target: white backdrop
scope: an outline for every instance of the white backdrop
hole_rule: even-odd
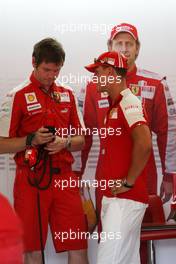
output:
[[[63,45],[66,51],[66,61],[61,73],[62,74],[60,79],[66,82],[75,89],[77,94],[81,87],[85,87],[85,82],[80,80],[88,73],[82,68],[100,53],[106,50],[106,43],[111,27],[122,22],[128,22],[137,26],[140,38],[142,44],[140,54],[137,62],[140,67],[163,74],[167,75],[168,79],[174,98],[176,98],[176,76],[175,67],[176,53],[175,49],[176,45],[176,38],[175,34],[176,20],[175,12],[176,8],[176,2],[173,0],[162,1],[164,0],[128,0],[124,1],[110,0],[106,1],[94,0],[85,1],[77,0],[73,1],[65,0],[33,0],[29,1],[15,0],[0,0],[0,57],[1,61],[0,74],[0,99],[2,100],[3,95],[15,86],[26,79],[32,70],[31,61],[32,46],[41,39],[47,37],[53,37],[58,39]],[[11,157],[3,154],[0,158],[0,191],[7,195],[12,202],[12,189],[14,174],[14,165]],[[176,240],[156,241],[157,259],[157,264],[168,264],[175,263],[175,254]],[[47,264],[53,264],[57,263],[66,264],[66,254],[55,255],[50,236],[49,237],[46,250]],[[89,253],[90,259],[90,264],[95,264],[96,246],[96,241],[90,241]],[[95,164],[94,158],[91,156],[89,160],[89,166],[86,172],[87,177],[93,177]],[[98,149],[95,144],[93,154]],[[169,209],[167,204],[165,207],[167,213]]]

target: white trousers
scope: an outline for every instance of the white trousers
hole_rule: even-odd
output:
[[[97,260],[97,264],[140,264],[140,257],[139,253],[140,241],[140,235],[141,225],[145,211],[147,207],[147,204],[142,203],[127,199],[109,198],[104,196],[102,200],[101,220],[102,224],[102,232],[100,235],[100,242],[98,248]]]

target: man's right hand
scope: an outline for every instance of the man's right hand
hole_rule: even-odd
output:
[[[55,135],[52,134],[54,133],[50,133],[48,129],[49,128],[47,128],[42,127],[38,129],[35,133],[35,135],[32,141],[32,145],[40,145],[48,143],[53,141],[54,138],[55,140]]]

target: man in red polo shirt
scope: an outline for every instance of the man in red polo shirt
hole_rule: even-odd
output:
[[[175,160],[176,152],[176,109],[164,76],[160,76],[155,73],[141,69],[136,66],[136,60],[138,56],[140,48],[140,44],[137,29],[132,25],[125,23],[116,26],[112,29],[108,44],[109,50],[118,51],[127,57],[129,66],[126,78],[127,86],[141,101],[145,110],[148,123],[151,130],[156,136],[158,149],[162,167],[163,180],[161,187],[161,197],[163,198],[163,202],[167,202],[173,194],[172,187],[173,176],[176,175],[176,164]],[[104,124],[103,123],[104,117],[108,109],[109,105],[106,94],[104,93],[97,93],[96,88],[96,82],[91,82],[87,85],[86,90],[82,90],[81,98],[85,98],[85,100],[80,100],[80,104],[84,105],[83,109],[85,125],[91,129],[95,127],[101,128]],[[157,171],[154,153],[153,151],[149,161],[147,171],[147,180],[148,190],[150,194],[157,194]],[[92,136],[90,135],[86,137],[86,145],[82,153],[82,169],[81,173],[83,175],[88,156],[92,143]],[[100,141],[102,139],[100,134]]]
[[[17,152],[15,156],[16,165],[16,175],[14,187],[14,204],[16,211],[22,220],[24,231],[25,263],[28,264],[41,263],[41,258],[40,249],[45,246],[48,229],[48,222],[50,225],[56,252],[68,251],[69,264],[87,264],[87,242],[85,236],[80,236],[81,232],[85,233],[87,229],[78,186],[71,187],[70,180],[77,181],[77,177],[72,171],[71,166],[73,162],[73,158],[70,151],[74,151],[82,149],[84,142],[84,137],[80,131],[84,130],[84,125],[80,115],[74,95],[72,91],[61,86],[56,85],[55,81],[63,65],[65,58],[65,53],[60,43],[53,39],[49,38],[40,41],[34,46],[33,57],[33,64],[34,70],[27,82],[15,89],[7,95],[6,100],[2,105],[0,111],[0,153]],[[39,225],[38,212],[40,208],[41,222]],[[74,128],[75,134],[71,133],[71,128]]]
[[[106,240],[100,239],[98,251],[97,264],[127,264],[131,263],[140,264],[139,250],[140,240],[140,228],[147,204],[148,200],[146,176],[146,165],[150,155],[152,145],[150,131],[144,116],[141,101],[127,88],[125,78],[127,71],[127,59],[116,52],[106,52],[99,56],[97,60],[92,64],[85,67],[89,71],[95,73],[94,77],[98,78],[96,87],[98,92],[107,92],[109,96],[108,99],[110,105],[104,121],[104,125],[107,131],[107,135],[101,145],[97,176],[97,181],[106,180],[107,188],[104,190],[98,187],[97,192],[97,196],[98,206],[101,211],[102,232],[106,234]],[[101,77],[104,77],[105,82],[102,84]]]

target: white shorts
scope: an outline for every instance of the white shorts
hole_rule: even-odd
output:
[[[97,264],[140,264],[140,257],[139,253],[140,241],[140,235],[141,225],[145,211],[148,205],[143,203],[127,199],[113,198],[108,198],[104,196],[102,200],[101,218],[102,226],[102,232],[100,235],[100,242],[98,248],[97,260]]]

